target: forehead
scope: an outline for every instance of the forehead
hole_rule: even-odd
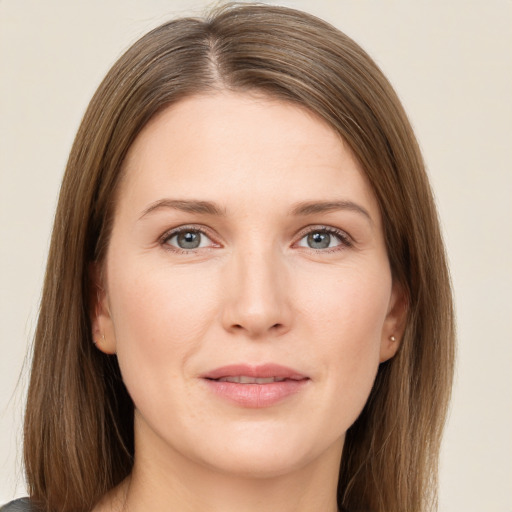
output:
[[[377,208],[374,196],[359,163],[346,143],[326,122],[303,107],[259,95],[223,92],[210,95],[189,97],[163,110],[148,123],[131,146],[123,167],[124,176],[118,198],[121,203],[135,204],[143,197],[146,202],[156,198],[159,194],[198,195],[205,199],[223,202],[238,198],[253,199],[270,198],[276,201],[302,201],[307,195],[326,200],[337,194],[357,196],[373,209]]]

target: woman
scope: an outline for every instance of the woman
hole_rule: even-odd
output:
[[[450,390],[453,362],[453,322],[449,280],[436,213],[418,146],[399,100],[377,66],[353,41],[319,19],[291,9],[248,4],[217,9],[207,20],[183,19],[164,24],[138,41],[113,67],[92,99],[76,138],[62,186],[51,245],[38,325],[25,423],[25,463],[31,501],[10,506],[31,506],[44,511],[163,510],[425,511],[434,504],[438,449]]]

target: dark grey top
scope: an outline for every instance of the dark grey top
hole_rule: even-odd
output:
[[[32,507],[28,498],[23,498],[12,501],[0,508],[0,512],[35,512],[35,508]]]

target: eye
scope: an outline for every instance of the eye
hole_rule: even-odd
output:
[[[187,227],[183,227],[174,230],[166,234],[163,238],[163,243],[184,251],[193,250],[208,247],[212,247],[214,244],[210,238],[200,229]]]
[[[304,247],[316,250],[332,249],[341,246],[350,246],[351,242],[347,234],[334,228],[328,228],[318,228],[311,230],[300,239],[297,245],[300,247]]]

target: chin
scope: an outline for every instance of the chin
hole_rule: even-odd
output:
[[[265,479],[279,477],[296,471],[306,466],[310,461],[306,454],[290,453],[283,453],[283,450],[275,449],[272,451],[253,451],[249,453],[238,453],[230,455],[225,453],[211,461],[205,461],[209,467],[227,475],[238,475],[236,477],[252,479]]]
[[[344,436],[335,438],[329,443],[329,435],[321,437],[307,432],[294,431],[287,426],[276,431],[269,430],[236,436],[232,433],[226,434],[225,438],[205,446],[202,454],[196,453],[204,465],[226,474],[235,474],[240,477],[255,478],[270,478],[285,475],[302,469],[325,456],[331,455],[340,460],[344,440]]]

